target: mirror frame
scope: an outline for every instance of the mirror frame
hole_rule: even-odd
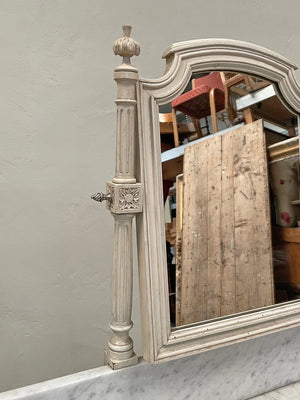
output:
[[[300,102],[300,88],[293,73],[297,66],[277,53],[247,42],[223,39],[204,39],[177,43],[169,47],[162,56],[166,59],[166,71],[160,79],[146,79],[140,78],[137,84],[138,114],[138,136],[139,146],[136,177],[144,185],[144,197],[143,212],[137,215],[137,234],[139,269],[143,348],[144,358],[151,363],[156,363],[194,354],[300,325],[300,300],[284,303],[203,322],[171,330],[169,310],[164,221],[159,123],[158,116],[158,106],[170,102],[183,92],[189,81],[193,72],[224,70],[242,72],[262,77],[275,83],[280,100],[293,113],[297,114],[299,125]]]

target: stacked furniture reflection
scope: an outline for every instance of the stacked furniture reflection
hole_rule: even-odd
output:
[[[162,163],[167,220],[166,227],[166,239],[168,243],[168,260],[171,321],[176,327],[262,307],[298,298],[300,294],[299,219],[299,144],[297,122],[294,114],[285,106],[277,95],[276,86],[263,79],[233,72],[214,72],[198,79],[219,79],[223,87],[207,87],[197,94],[194,88],[180,96],[172,102],[172,126],[168,143],[161,129]],[[219,95],[219,101],[212,97],[207,113],[199,114],[198,123],[194,122],[197,116],[189,111],[204,103],[198,96],[208,96],[213,88]],[[202,134],[201,119],[208,116],[210,130],[213,134]],[[184,120],[178,111],[187,113],[191,120],[179,125],[177,120]]]

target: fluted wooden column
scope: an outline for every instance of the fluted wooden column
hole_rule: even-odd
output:
[[[114,78],[117,83],[117,97],[116,102],[117,108],[116,159],[115,176],[111,182],[107,182],[107,194],[109,199],[107,206],[114,218],[114,252],[112,276],[112,310],[110,326],[113,332],[112,336],[105,351],[106,363],[115,369],[135,364],[139,361],[133,349],[133,342],[128,332],[132,327],[131,315],[132,307],[132,283],[133,279],[132,258],[132,221],[135,214],[142,211],[142,189],[141,184],[137,183],[134,175],[135,159],[136,83],[138,79],[138,70],[130,64],[130,58],[134,55],[138,55],[140,51],[139,45],[130,36],[131,27],[123,26],[124,36],[116,41],[114,45],[114,53],[123,57],[123,63],[115,69]]]

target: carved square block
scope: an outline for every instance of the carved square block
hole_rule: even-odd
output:
[[[107,182],[106,185],[106,193],[111,195],[111,201],[106,201],[107,209],[114,213],[119,214],[125,214],[138,213],[142,211],[143,195],[142,183],[126,184],[122,184]]]

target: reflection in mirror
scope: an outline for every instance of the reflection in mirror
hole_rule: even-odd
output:
[[[175,327],[226,316],[300,298],[300,263],[299,148],[297,117],[287,109],[277,95],[276,85],[261,78],[239,73],[223,71],[193,75],[185,91],[171,103],[160,107],[160,122],[167,259],[171,325]]]

